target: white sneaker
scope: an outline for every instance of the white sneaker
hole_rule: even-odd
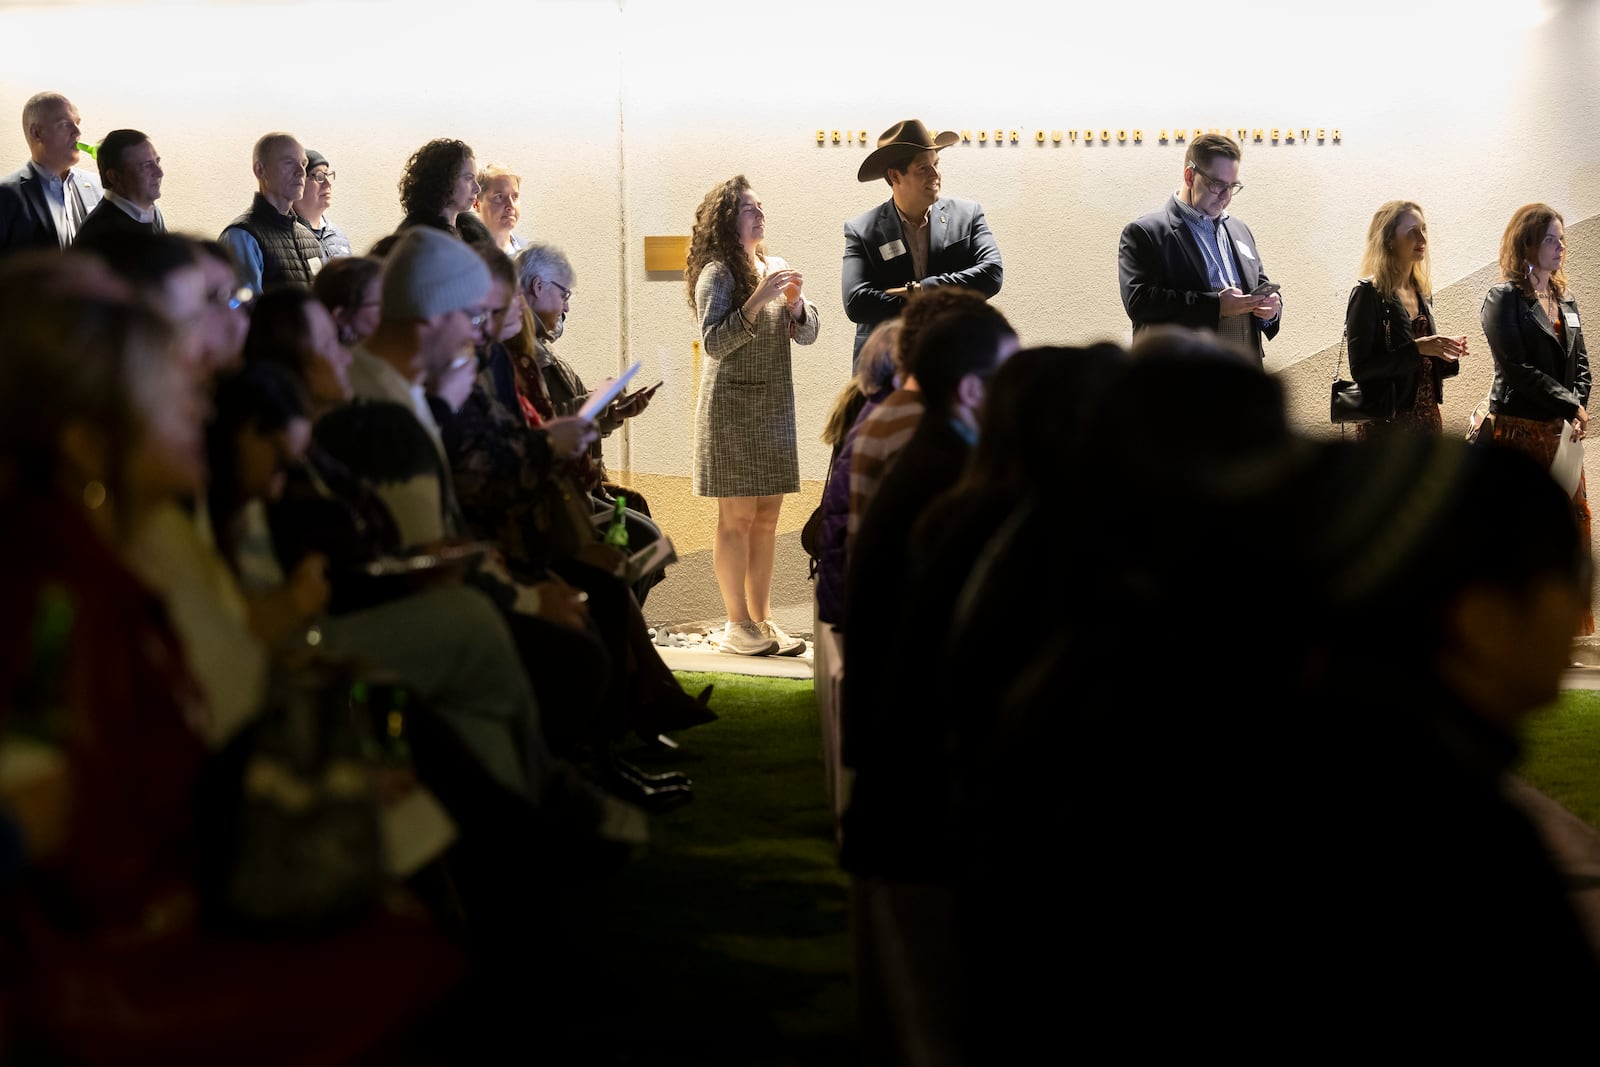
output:
[[[803,654],[806,648],[806,642],[802,639],[789,635],[769,619],[759,623],[760,630],[766,637],[777,642],[777,650],[774,654],[780,656],[797,656]]]
[[[742,655],[770,655],[778,650],[779,645],[776,640],[766,635],[757,623],[750,621],[736,622],[729,620],[719,641],[720,651]]]

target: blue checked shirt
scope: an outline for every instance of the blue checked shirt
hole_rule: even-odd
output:
[[[1229,287],[1241,288],[1226,228],[1217,224],[1227,217],[1226,212],[1215,221],[1206,216],[1174,194],[1174,200],[1189,229],[1196,239],[1206,263],[1209,282],[1214,293]]]

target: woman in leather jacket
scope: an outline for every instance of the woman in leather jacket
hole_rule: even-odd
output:
[[[1397,200],[1383,204],[1371,219],[1361,268],[1364,277],[1351,292],[1345,320],[1350,371],[1364,393],[1383,404],[1389,418],[1359,424],[1359,437],[1405,428],[1441,433],[1443,380],[1458,374],[1460,358],[1467,354],[1466,336],[1439,336],[1431,305],[1427,226],[1421,207],[1414,202]]]
[[[1500,254],[1502,280],[1487,292],[1480,317],[1496,365],[1488,410],[1492,428],[1487,440],[1523,450],[1548,468],[1554,460],[1563,432],[1580,441],[1586,434],[1591,374],[1577,306],[1567,290],[1563,266],[1565,246],[1563,217],[1547,204],[1534,203],[1518,208],[1503,233]],[[1591,544],[1591,518],[1581,466],[1577,485],[1570,498],[1584,544]],[[1592,611],[1579,633],[1586,635],[1595,632]]]

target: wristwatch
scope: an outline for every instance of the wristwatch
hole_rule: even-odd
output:
[[[913,280],[907,283],[906,288],[908,294],[919,291],[921,287],[920,281]]]

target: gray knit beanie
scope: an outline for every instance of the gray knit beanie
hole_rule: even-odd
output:
[[[492,281],[488,267],[480,255],[464,242],[440,230],[418,226],[406,230],[384,258],[381,294],[381,314],[383,319],[419,319],[480,306],[488,296]]]

